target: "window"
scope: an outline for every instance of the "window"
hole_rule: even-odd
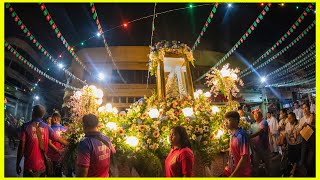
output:
[[[120,97],[121,104],[122,103],[126,103],[126,97]]]
[[[126,80],[128,84],[147,84],[148,72],[147,70],[120,70],[120,73],[125,80]],[[115,84],[123,84],[123,83],[119,75],[115,69],[114,71],[113,69],[112,74],[111,82]],[[156,83],[156,79],[155,76],[151,76],[150,74],[149,79],[149,84],[154,84]]]
[[[128,103],[134,103],[134,97],[128,97]]]
[[[113,103],[119,103],[119,97],[113,97]]]

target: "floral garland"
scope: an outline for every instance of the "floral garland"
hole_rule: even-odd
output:
[[[123,162],[130,160],[138,172],[156,177],[161,175],[159,170],[163,168],[161,163],[167,155],[170,149],[170,144],[168,139],[171,126],[181,125],[185,127],[189,135],[193,151],[201,160],[205,164],[209,166],[213,159],[215,154],[228,147],[229,141],[229,136],[224,126],[224,114],[228,108],[222,107],[212,106],[209,98],[203,94],[199,94],[194,100],[191,96],[180,98],[170,98],[158,99],[155,94],[148,98],[146,97],[131,105],[127,113],[123,112],[119,113],[109,104],[102,106],[100,102],[101,94],[94,91],[99,91],[91,87],[85,87],[80,91],[76,92],[72,97],[68,105],[72,114],[71,118],[72,122],[65,136],[73,145],[74,149],[69,150],[68,154],[74,154],[76,145],[84,136],[82,129],[81,119],[84,114],[91,113],[95,114],[99,117],[100,127],[100,132],[109,137],[117,150],[116,157],[118,161]],[[148,164],[143,164],[143,158],[154,158],[149,160],[154,166],[147,171],[140,168],[151,166]],[[149,114],[152,109],[157,109],[159,112],[158,118],[151,118]],[[189,107],[194,112],[192,116],[184,116],[184,110]],[[71,156],[66,155],[70,160]]]
[[[236,75],[240,72],[238,68],[234,69],[229,69],[229,64],[225,64],[221,70],[215,68],[211,68],[210,72],[206,75],[207,82],[205,83],[210,87],[211,85],[210,92],[213,93],[216,97],[220,92],[223,93],[230,101],[230,94],[235,97],[239,90],[236,84],[238,82],[240,86],[244,86],[243,81]]]
[[[192,50],[186,44],[182,43],[179,42],[181,41],[173,41],[171,42],[163,40],[155,44],[156,45],[149,48],[151,48],[149,56],[150,61],[151,61],[149,65],[149,70],[151,75],[154,75],[157,69],[158,63],[158,62],[163,61],[166,54],[172,54],[183,57],[188,61],[194,66],[194,60]]]

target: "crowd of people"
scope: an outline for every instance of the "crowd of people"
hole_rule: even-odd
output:
[[[294,111],[288,113],[288,109],[281,109],[277,118],[272,112],[268,112],[264,118],[261,109],[255,109],[249,114],[246,109],[241,108],[239,111],[230,111],[225,114],[225,125],[230,131],[230,145],[228,150],[229,154],[228,163],[221,175],[231,177],[236,176],[241,177],[248,176],[270,176],[270,159],[275,156],[282,156],[281,160],[282,176],[315,176],[315,112],[310,112],[310,106],[307,102],[302,105],[302,110],[296,102]],[[62,160],[62,155],[68,143],[61,135],[67,131],[68,122],[61,124],[61,116],[58,112],[54,112],[51,116],[44,118],[46,111],[44,107],[40,105],[35,105],[33,109],[31,121],[23,123],[20,129],[19,138],[20,141],[17,154],[16,169],[17,174],[22,173],[20,163],[24,156],[24,160],[23,177],[61,177],[64,175],[68,177],[76,176],[79,177],[109,177],[110,161],[110,157],[117,152],[109,138],[101,134],[98,129],[98,118],[92,114],[85,115],[82,119],[83,128],[85,136],[78,145],[76,156],[75,173],[71,167],[66,167]],[[194,176],[194,156],[187,132],[185,128],[181,126],[176,126],[170,128],[170,135],[169,139],[172,147],[165,161],[165,177],[190,177]],[[241,119],[243,119],[251,124],[248,131],[238,125]],[[308,136],[303,136],[304,132],[311,129],[312,134]],[[261,174],[261,166],[264,166],[264,174]]]
[[[281,175],[286,177],[301,176],[315,177],[315,106],[312,110],[308,102],[303,103],[302,108],[300,108],[299,103],[295,101],[293,110],[287,109],[281,109],[278,118],[276,118],[273,112],[266,112],[266,118],[263,118],[263,115],[260,109],[256,109],[252,111],[253,119],[249,116],[245,115],[243,108],[238,109],[239,118],[251,123],[250,129],[246,132],[249,140],[245,139],[240,140],[237,133],[233,133],[230,147],[232,147],[233,138],[238,138],[237,142],[248,142],[248,145],[239,148],[241,150],[247,149],[249,145],[249,152],[251,163],[246,165],[251,167],[252,172],[249,176],[270,176],[270,162],[272,157],[281,156]],[[239,121],[237,115],[229,116],[226,115],[226,119]],[[226,168],[227,170],[236,169],[231,162],[231,167]],[[263,165],[265,172],[261,175],[261,165]],[[238,157],[240,155],[233,155],[232,148],[229,149],[234,157]],[[231,173],[225,173],[225,176],[229,176]],[[237,159],[232,161],[237,162]]]

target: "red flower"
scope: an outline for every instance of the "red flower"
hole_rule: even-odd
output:
[[[214,136],[212,133],[210,136],[210,140],[211,140],[215,137]]]
[[[119,134],[122,135],[124,134],[124,130],[123,129],[119,129]]]

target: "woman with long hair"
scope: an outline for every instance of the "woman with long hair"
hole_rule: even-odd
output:
[[[194,176],[194,170],[193,172],[194,162],[194,157],[193,153],[191,149],[191,143],[190,143],[188,135],[185,128],[181,126],[175,126],[171,128],[170,133],[170,142],[172,147],[165,161],[166,177],[189,177]]]

